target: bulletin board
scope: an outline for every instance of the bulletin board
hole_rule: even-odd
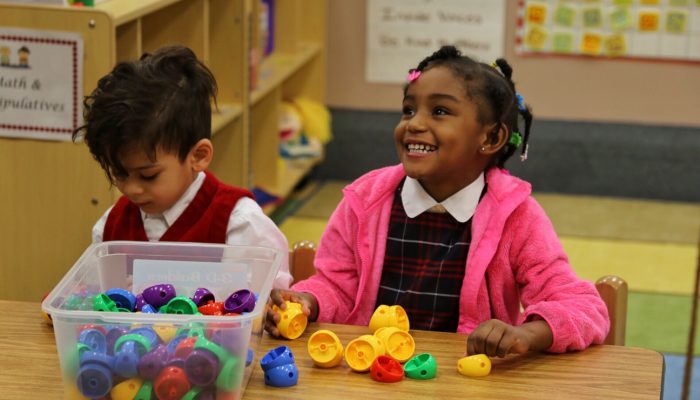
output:
[[[615,57],[689,61],[700,62],[700,0],[519,0],[516,40],[516,50],[521,54],[551,54],[605,57]]]
[[[505,0],[367,0],[366,67],[366,81],[372,83],[400,83],[405,81],[408,70],[415,67],[420,61],[443,45],[454,45],[464,53],[478,60],[490,63],[504,54],[505,30]],[[352,38],[357,37],[353,32]]]

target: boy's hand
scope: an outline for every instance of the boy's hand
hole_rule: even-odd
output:
[[[266,308],[265,330],[271,335],[275,337],[281,337],[280,333],[277,328],[277,324],[280,319],[280,314],[272,309],[273,304],[285,311],[287,306],[285,301],[295,302],[300,304],[304,314],[308,317],[309,321],[315,321],[318,316],[318,304],[316,298],[312,294],[280,289],[272,289]]]
[[[482,354],[492,357],[504,357],[508,354],[521,354],[531,351],[541,351],[550,347],[553,339],[551,330],[545,321],[539,320],[525,323],[520,326],[512,326],[500,320],[493,319],[480,324],[469,336],[467,342],[467,355]]]

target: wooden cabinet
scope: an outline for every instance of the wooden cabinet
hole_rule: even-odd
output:
[[[0,26],[8,27],[77,32],[84,40],[84,94],[90,94],[100,77],[108,73],[117,62],[137,58],[143,53],[171,43],[189,46],[210,67],[218,82],[218,111],[213,115],[212,126],[215,154],[211,169],[223,182],[246,187],[257,185],[270,188],[275,194],[286,195],[317,160],[309,160],[303,168],[283,168],[277,157],[277,112],[280,100],[301,94],[322,101],[325,88],[324,40],[325,32],[325,0],[275,0],[275,50],[260,68],[261,73],[256,90],[250,91],[250,47],[258,45],[256,34],[258,0],[108,0],[89,8],[78,8],[4,3],[0,0]],[[119,194],[110,186],[98,164],[93,160],[84,144],[0,138],[0,299],[37,300],[52,288],[90,243],[91,227]]]

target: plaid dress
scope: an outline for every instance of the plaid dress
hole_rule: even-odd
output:
[[[407,311],[411,328],[427,330],[455,332],[458,324],[459,316],[459,299],[471,237],[471,218],[462,224],[447,213],[424,212],[415,218],[410,218],[406,215],[401,198],[402,182],[395,193],[389,226],[384,262],[376,306],[383,305],[400,305]]]

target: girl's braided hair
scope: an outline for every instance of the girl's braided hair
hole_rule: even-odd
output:
[[[498,58],[492,66],[475,60],[461,53],[455,46],[442,46],[439,50],[422,60],[414,70],[423,71],[438,66],[448,67],[458,77],[464,80],[467,97],[476,103],[478,111],[477,120],[482,124],[496,123],[491,139],[494,143],[498,140],[497,134],[503,123],[507,127],[509,134],[508,141],[493,158],[491,166],[503,168],[506,162],[522,143],[521,157],[523,161],[527,158],[528,142],[532,120],[532,115],[530,107],[524,103],[515,89],[515,84],[512,79],[512,68],[504,58]],[[519,114],[524,119],[524,133],[522,136],[518,127],[518,118]],[[404,95],[408,88],[407,84],[404,88]]]

